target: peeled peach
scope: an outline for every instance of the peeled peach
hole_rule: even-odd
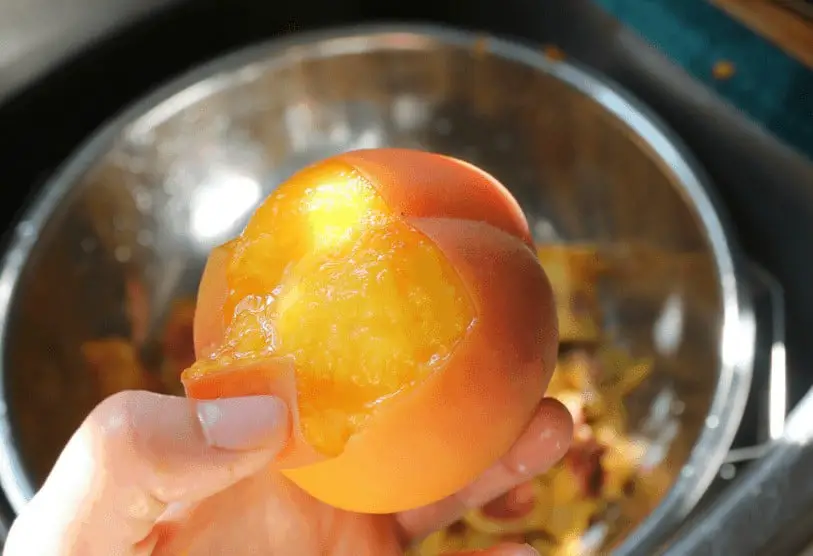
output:
[[[295,425],[291,441],[277,463],[287,477],[318,499],[342,509],[371,513],[389,513],[429,504],[458,490],[497,460],[513,443],[539,404],[555,364],[557,333],[551,289],[533,250],[528,226],[515,200],[493,177],[466,163],[444,156],[411,150],[385,149],[350,152],[310,166],[286,181],[259,207],[240,236],[211,253],[200,287],[194,329],[197,362],[182,374],[187,395],[197,399],[264,394],[278,395],[290,404]]]

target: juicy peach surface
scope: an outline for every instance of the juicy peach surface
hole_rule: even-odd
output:
[[[385,149],[348,152],[304,169],[282,184],[256,211],[241,236],[212,252],[200,286],[194,329],[197,361],[181,377],[189,397],[200,399],[269,393],[283,397],[291,406],[296,430],[279,464],[286,476],[319,500],[347,510],[375,513],[400,511],[436,501],[464,486],[506,451],[532,415],[545,390],[556,359],[556,321],[550,287],[533,251],[527,223],[512,196],[492,177],[463,161],[419,151]]]

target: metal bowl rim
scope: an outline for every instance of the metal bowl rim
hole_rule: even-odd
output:
[[[144,95],[107,121],[72,153],[32,199],[15,226],[12,239],[0,265],[0,375],[5,376],[9,312],[23,270],[37,243],[38,235],[74,184],[92,167],[123,132],[170,100],[203,83],[216,86],[220,79],[232,78],[251,66],[266,66],[288,54],[307,60],[336,54],[321,51],[327,43],[339,43],[362,39],[354,49],[343,49],[342,53],[406,49],[393,43],[391,38],[409,36],[423,41],[423,45],[437,44],[456,47],[484,48],[489,54],[532,67],[568,85],[603,107],[631,132],[643,140],[666,165],[687,196],[704,228],[717,268],[723,308],[720,373],[706,421],[680,475],[653,512],[614,551],[620,555],[652,551],[684,519],[710,485],[732,443],[743,414],[753,372],[755,327],[751,301],[743,282],[741,250],[731,236],[728,219],[706,175],[679,137],[655,114],[631,93],[607,77],[570,60],[551,60],[541,52],[520,43],[477,32],[429,24],[383,24],[354,25],[297,33],[238,49],[201,64]],[[0,485],[17,515],[35,494],[14,441],[4,380],[0,380]]]

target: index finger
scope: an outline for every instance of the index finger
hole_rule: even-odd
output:
[[[527,480],[548,470],[564,456],[570,445],[573,432],[572,419],[567,409],[559,402],[550,397],[542,400],[534,417],[511,449],[496,463],[465,488],[452,495],[433,504],[398,514],[397,520],[405,541],[409,542],[452,523],[461,517],[467,511],[481,506]]]

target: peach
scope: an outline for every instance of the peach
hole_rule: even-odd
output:
[[[241,236],[212,252],[201,282],[194,325],[196,362],[181,376],[188,396],[199,399],[258,394],[275,394],[289,402],[294,420],[291,441],[277,463],[284,474],[317,499],[342,509],[371,513],[396,512],[430,503],[457,491],[499,458],[519,435],[542,397],[555,364],[557,333],[551,288],[536,257],[527,224],[516,201],[493,177],[469,164],[449,157],[412,150],[384,149],[349,152],[310,166],[283,183],[255,212]]]

